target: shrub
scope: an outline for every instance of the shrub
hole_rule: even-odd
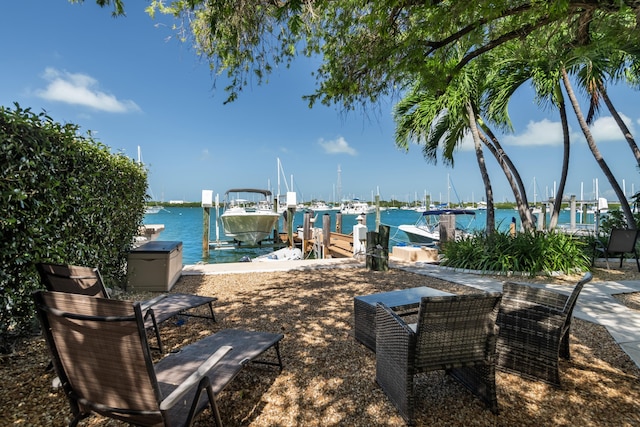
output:
[[[450,267],[502,273],[523,272],[533,275],[546,274],[557,271],[568,273],[588,270],[589,264],[589,258],[585,253],[585,244],[569,235],[561,233],[536,231],[531,233],[520,233],[513,237],[507,232],[496,232],[489,235],[477,233],[471,237],[460,241],[447,243],[442,249],[444,257],[443,264]]]
[[[31,293],[40,286],[34,264],[42,261],[99,266],[111,285],[125,283],[127,253],[143,219],[147,185],[145,169],[123,154],[112,154],[107,147],[88,136],[80,136],[76,125],[57,123],[43,113],[37,115],[15,104],[15,111],[0,106],[0,163],[3,177],[0,183],[0,197],[4,211],[0,219],[0,304],[0,333],[4,337],[29,331],[34,324]]]

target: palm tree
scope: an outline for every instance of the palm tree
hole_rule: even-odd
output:
[[[517,46],[512,44],[504,45],[498,52],[504,59],[495,64],[492,78],[496,80],[489,86],[485,104],[487,115],[491,120],[506,129],[512,130],[508,109],[508,105],[512,95],[527,82],[531,82],[536,92],[539,104],[548,104],[559,110],[563,134],[563,158],[558,190],[553,205],[553,210],[551,214],[550,228],[556,228],[568,175],[570,151],[570,140],[569,129],[564,99],[560,85],[560,74],[551,61],[547,59],[549,55],[541,43],[523,41]],[[520,191],[526,195],[524,187],[520,178],[519,183]]]
[[[628,227],[632,229],[636,229],[636,223],[629,204],[624,194],[599,150],[583,114],[572,86],[567,70],[563,66],[561,69],[563,84],[575,113],[582,131],[587,141],[587,143],[596,161],[602,170],[617,196],[621,205],[621,209],[626,220]]]
[[[485,192],[487,204],[486,234],[488,235],[492,234],[495,229],[495,212],[493,200],[493,192],[490,179],[487,170],[485,162],[484,155],[482,148],[482,142],[476,119],[477,114],[470,100],[466,105],[469,124],[469,129],[473,139],[476,156],[485,188]]]
[[[428,161],[437,162],[438,149],[442,149],[442,158],[447,164],[454,165],[454,151],[469,131],[472,135],[477,159],[484,185],[487,204],[487,232],[491,233],[495,228],[495,219],[493,205],[493,192],[483,153],[483,146],[487,147],[502,168],[515,196],[519,207],[526,206],[526,197],[523,201],[514,176],[519,177],[517,171],[493,134],[481,118],[479,112],[480,86],[478,82],[485,81],[484,74],[477,71],[487,69],[486,64],[479,64],[473,70],[469,67],[450,84],[445,92],[439,93],[433,90],[427,85],[416,84],[408,95],[397,104],[394,114],[396,121],[396,144],[406,149],[409,141],[414,140],[423,145],[423,154]],[[528,230],[533,229],[533,220],[530,212],[524,207],[520,210],[523,227]]]

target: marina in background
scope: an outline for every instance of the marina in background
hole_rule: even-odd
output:
[[[152,225],[162,224],[164,227],[157,236],[156,240],[183,241],[183,263],[187,265],[201,263],[217,263],[238,262],[244,257],[253,258],[271,253],[274,249],[266,245],[262,247],[244,247],[230,246],[222,250],[211,250],[208,258],[203,258],[202,253],[203,221],[203,207],[171,207],[154,214],[146,215],[144,219],[144,225]],[[390,227],[390,245],[411,245],[407,235],[398,228],[401,224],[414,224],[421,213],[413,210],[395,209],[388,209],[380,212],[380,223]],[[507,232],[514,217],[519,225],[518,213],[512,209],[497,209],[496,214],[496,223],[499,230]],[[357,223],[357,216],[345,214],[342,218],[342,228],[344,233],[349,233]],[[486,221],[486,210],[477,210],[475,220],[470,231],[483,229]],[[330,215],[332,232],[335,228],[335,222],[336,210],[328,211],[314,211],[317,216],[316,227],[320,227],[322,223],[321,217],[326,214]],[[368,231],[376,231],[376,212],[366,215],[366,224]],[[570,222],[570,211],[564,210],[560,212],[559,224],[567,226]],[[304,211],[296,211],[294,219],[294,227],[303,226]],[[216,226],[215,222],[216,214],[211,212],[211,230],[215,230]],[[586,224],[594,224],[594,214],[587,214]],[[219,240],[229,240],[220,226]],[[278,229],[283,230],[283,220],[280,216]],[[215,232],[211,233],[211,240],[215,239]],[[218,213],[222,215],[222,208]]]

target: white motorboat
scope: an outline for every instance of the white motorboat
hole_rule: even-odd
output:
[[[145,209],[145,214],[156,214],[160,212],[163,209],[162,206],[157,205],[153,205],[151,206],[146,206]]]
[[[310,207],[311,210],[316,211],[327,211],[331,210],[331,207],[324,202],[320,201],[315,201]]]
[[[272,193],[268,190],[240,188],[242,189],[230,189],[225,194],[225,204],[226,208],[220,218],[226,236],[231,237],[238,242],[254,245],[260,242],[270,236],[281,214],[274,211],[271,205],[269,198]]]
[[[438,243],[440,239],[439,232],[439,217],[444,214],[463,215],[468,216],[472,221],[475,216],[475,211],[464,209],[436,209],[432,210],[428,210],[422,213],[416,223],[411,225],[401,225],[397,228],[404,232],[411,243],[423,245],[434,245]],[[465,235],[469,235],[469,224],[463,228],[456,227],[456,239],[463,237]]]
[[[270,253],[259,256],[250,261],[257,262],[286,261],[301,260],[303,259],[303,255],[301,249],[295,248],[286,247]]]
[[[344,215],[358,215],[362,214],[366,215],[375,211],[375,207],[368,204],[364,202],[359,201],[359,199],[352,199],[354,200],[343,201],[343,202],[340,208],[340,213]]]

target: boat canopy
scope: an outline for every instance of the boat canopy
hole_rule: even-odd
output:
[[[433,210],[428,210],[424,212],[423,213],[424,216],[430,215],[431,216],[435,216],[444,214],[465,215],[475,215],[475,211],[471,210],[461,209],[437,209]]]
[[[240,189],[232,189],[228,190],[225,194],[247,192],[264,194],[262,195],[266,196],[270,196],[272,195],[271,191],[262,189],[242,188],[238,188]]]

